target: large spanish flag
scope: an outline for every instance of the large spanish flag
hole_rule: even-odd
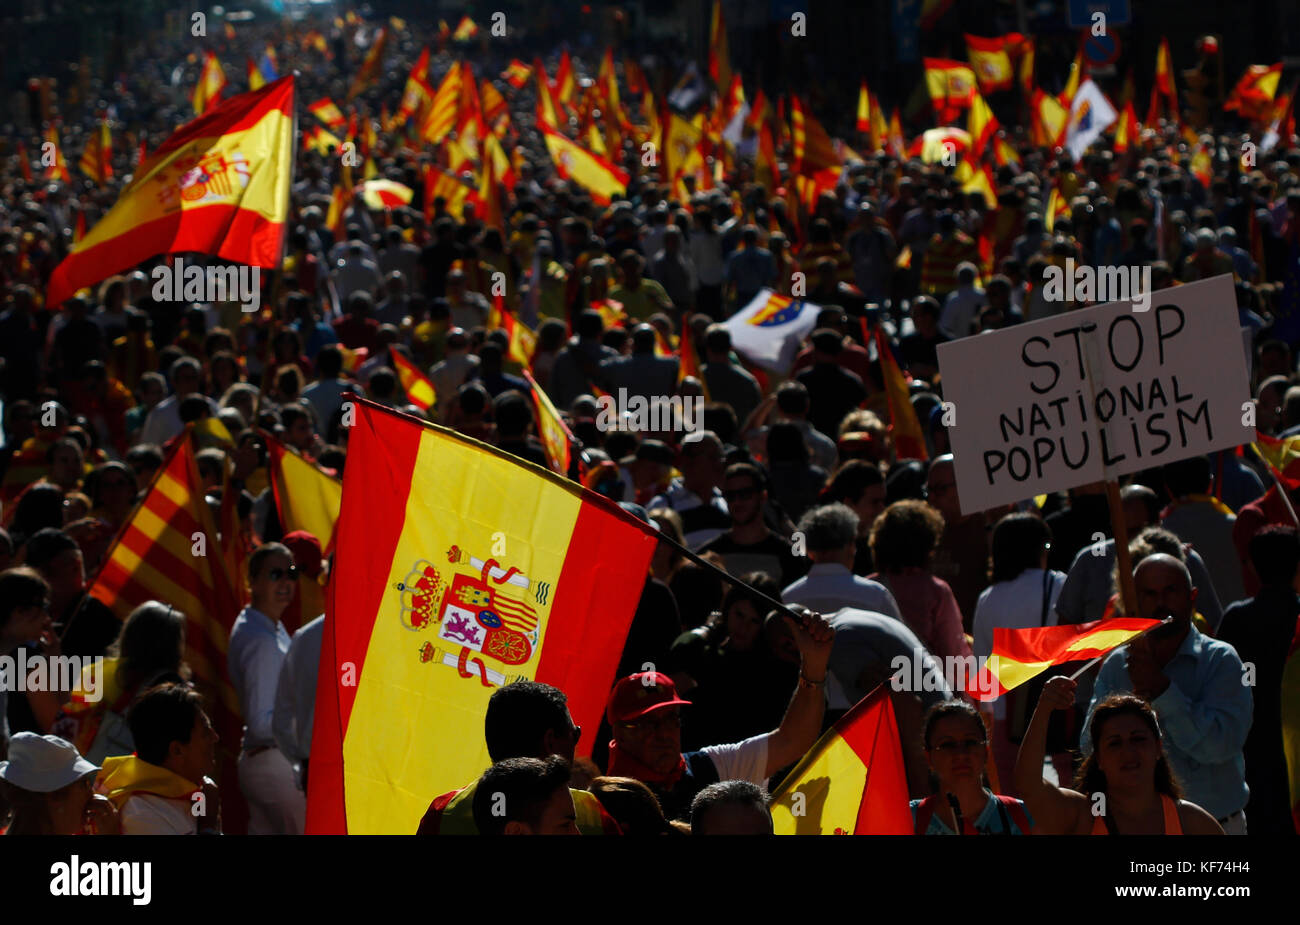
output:
[[[576,724],[596,730],[657,540],[645,524],[580,486],[448,430],[362,400],[350,436],[336,562],[326,620],[317,695],[308,799],[308,833],[412,833],[433,797],[472,782],[490,764],[482,726],[488,699],[499,686],[524,677],[563,689]]]
[[[594,202],[602,206],[609,205],[613,197],[625,195],[629,177],[626,171],[584,148],[560,133],[546,126],[541,125],[547,147],[550,153],[557,172],[564,179],[574,181],[587,190]]]
[[[291,74],[255,92],[238,95],[179,129],[156,149],[112,208],[55,269],[48,282],[47,305],[56,306],[79,290],[161,254],[191,252],[207,254],[229,261],[267,268],[279,267],[292,170],[294,118],[294,79]]]
[[[271,481],[278,514],[285,533],[302,530],[310,533],[318,539],[325,557],[331,553],[335,545],[337,520],[340,512],[342,496],[342,483],[311,462],[297,455],[270,434],[262,433],[268,449]]]
[[[841,834],[908,835],[913,831],[903,753],[888,686],[882,685],[857,704],[820,738],[771,797],[771,809],[775,834]]]
[[[1134,618],[1115,618],[1074,625],[1035,627],[1024,629],[995,628],[993,650],[982,670],[978,691],[967,692],[977,700],[990,701],[1027,682],[1054,665],[1099,657],[1159,624],[1159,620]]]
[[[1013,85],[1014,75],[1010,54],[1011,50],[1020,47],[1024,37],[1017,33],[1012,34],[988,38],[965,34],[969,61],[981,89],[986,93],[1010,89]]]

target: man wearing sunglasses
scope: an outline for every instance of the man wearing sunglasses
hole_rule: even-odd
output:
[[[247,799],[250,811],[249,834],[303,834],[305,819],[305,795],[297,788],[293,766],[276,745],[272,724],[279,673],[292,641],[280,618],[293,599],[297,584],[297,571],[290,550],[280,543],[266,543],[254,551],[249,558],[248,579],[251,603],[242,610],[232,629],[227,656],[229,677],[238,696],[245,726],[238,768],[240,786]]]
[[[768,495],[763,472],[751,463],[734,463],[726,469],[722,495],[731,513],[732,525],[728,531],[701,547],[701,554],[714,552],[721,556],[730,575],[739,576],[756,571],[766,573],[781,587],[785,587],[804,575],[807,569],[792,552],[789,542],[776,534],[765,522],[763,517]]]

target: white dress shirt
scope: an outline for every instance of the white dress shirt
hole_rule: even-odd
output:
[[[283,625],[250,605],[244,608],[233,625],[227,655],[228,673],[237,694],[245,722],[242,749],[248,751],[265,747],[276,747],[272,726],[275,699],[280,670],[292,642]]]

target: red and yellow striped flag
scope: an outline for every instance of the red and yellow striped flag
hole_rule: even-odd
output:
[[[107,119],[101,119],[97,128],[90,136],[79,162],[79,167],[84,174],[94,180],[98,185],[102,185],[113,176],[112,161],[112,144],[110,127]]]
[[[53,163],[47,166],[45,173],[45,180],[58,180],[64,182],[70,182],[71,178],[67,163],[62,151],[57,130],[52,124],[46,131],[46,145],[52,145],[54,159]]]
[[[336,540],[336,529],[342,498],[342,483],[322,470],[315,464],[297,455],[270,434],[262,433],[268,449],[270,477],[279,518],[285,533],[300,530],[308,531],[319,540],[324,557],[332,553]]]
[[[572,434],[546,393],[536,382],[526,368],[523,373],[529,383],[538,423],[538,432],[553,469],[561,476],[567,476],[571,462]]]
[[[185,659],[208,699],[213,721],[220,737],[219,784],[239,802],[234,759],[238,753],[242,727],[238,699],[227,677],[226,654],[230,631],[241,607],[238,589],[244,578],[227,574],[214,516],[205,499],[195,458],[194,441],[187,436],[177,440],[143,498],[116,537],[88,591],[122,620],[136,607],[154,599],[174,606],[187,617]],[[223,819],[228,831],[240,831],[231,827],[223,798]]]
[[[924,435],[910,400],[908,384],[895,358],[888,340],[881,328],[877,327],[875,336],[881,371],[887,397],[891,431],[898,459],[928,460]],[[866,341],[866,319],[860,319]]]
[[[436,392],[432,383],[413,362],[403,355],[394,347],[389,345],[390,357],[399,380],[409,402],[424,411],[434,406],[437,399]]]
[[[433,144],[437,144],[453,129],[456,123],[461,95],[462,69],[459,62],[454,62],[444,77],[433,97],[420,130],[421,138]]]
[[[196,114],[201,116],[218,104],[222,93],[227,84],[223,69],[215,54],[207,50],[204,54],[203,65],[196,86],[191,96],[192,104]]]
[[[990,701],[1029,681],[1053,665],[1096,658],[1159,624],[1160,620],[1125,617],[1099,620],[1082,624],[1019,629],[995,628],[992,653],[983,667],[975,691],[967,691],[977,700]]]
[[[811,176],[822,170],[841,167],[843,162],[836,154],[829,136],[819,122],[805,109],[798,95],[791,95],[791,122],[793,135],[795,172]]]
[[[76,215],[73,232],[73,244],[79,243],[85,237],[86,231],[86,222],[84,210],[78,209]]]
[[[256,92],[238,95],[173,133],[137,171],[133,180],[109,212],[55,269],[48,283],[47,305],[59,305],[76,291],[160,254],[194,252],[263,268],[279,267],[292,170],[294,77],[289,75]]]
[[[629,177],[628,173],[607,160],[589,151],[555,130],[542,126],[546,145],[559,175],[564,179],[576,182],[590,193],[593,202],[603,206],[609,205],[613,197],[625,195]]]
[[[489,696],[500,686],[522,678],[548,683],[564,691],[575,723],[596,729],[657,540],[644,524],[594,493],[469,438],[362,400],[350,437],[336,562],[321,654],[322,664],[344,668],[319,673],[308,801],[307,833],[412,833],[434,796],[465,785],[490,764],[482,731]]]
[[[865,697],[824,734],[772,795],[770,805],[775,835],[826,835],[839,834],[908,835],[914,831],[909,805],[909,794],[900,738],[888,687],[884,684]]]

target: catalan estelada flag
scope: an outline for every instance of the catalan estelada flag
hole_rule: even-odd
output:
[[[415,364],[390,344],[389,348],[391,361],[400,383],[410,403],[425,411],[434,406],[437,398],[433,384],[419,369]]]
[[[519,678],[548,683],[564,691],[575,723],[596,729],[657,540],[641,521],[578,485],[448,430],[362,400],[350,436],[335,567],[324,632],[317,696],[308,798],[307,833],[412,834],[434,795],[463,787],[490,765],[482,728],[488,700],[497,688]]]
[[[285,533],[300,530],[308,531],[319,540],[324,556],[330,556],[336,540],[336,528],[342,501],[342,483],[322,470],[315,464],[295,454],[274,437],[264,433],[263,437],[268,449],[270,476],[279,518]]]
[[[602,206],[609,205],[613,197],[625,195],[629,177],[626,171],[607,160],[589,151],[560,133],[541,124],[547,148],[555,165],[557,173],[564,179],[574,181],[587,190],[594,202]]]
[[[928,455],[923,433],[910,399],[908,384],[895,358],[888,340],[881,328],[877,327],[874,333],[882,376],[888,401],[891,431],[898,459],[928,460]],[[865,333],[865,319],[860,319]]]
[[[221,95],[227,83],[220,61],[213,52],[208,51],[204,53],[202,68],[191,99],[196,115],[202,116],[220,102]]]
[[[992,652],[982,670],[977,690],[968,692],[977,700],[991,701],[1035,677],[1053,665],[1096,658],[1159,624],[1159,620],[1134,618],[1112,618],[1074,625],[1035,627],[1024,629],[995,628]]]
[[[291,74],[255,92],[238,95],[174,132],[135,173],[135,178],[108,213],[55,269],[49,280],[46,305],[57,306],[77,291],[160,254],[194,252],[268,269],[279,266],[292,169],[294,79]]]
[[[163,466],[159,469],[140,503],[114,539],[96,576],[91,580],[89,593],[122,619],[140,604],[155,600],[174,606],[187,618],[185,657],[204,696],[220,738],[218,772],[223,795],[223,823],[234,833],[224,797],[231,794],[245,813],[234,770],[242,729],[238,699],[227,677],[226,654],[230,631],[241,607],[235,585],[244,578],[226,574],[214,516],[206,501],[195,461],[194,441],[188,437],[175,441]]]
[[[908,835],[914,832],[902,749],[889,689],[883,684],[862,700],[823,735],[772,795],[770,806],[775,834],[820,835],[843,834]]]

